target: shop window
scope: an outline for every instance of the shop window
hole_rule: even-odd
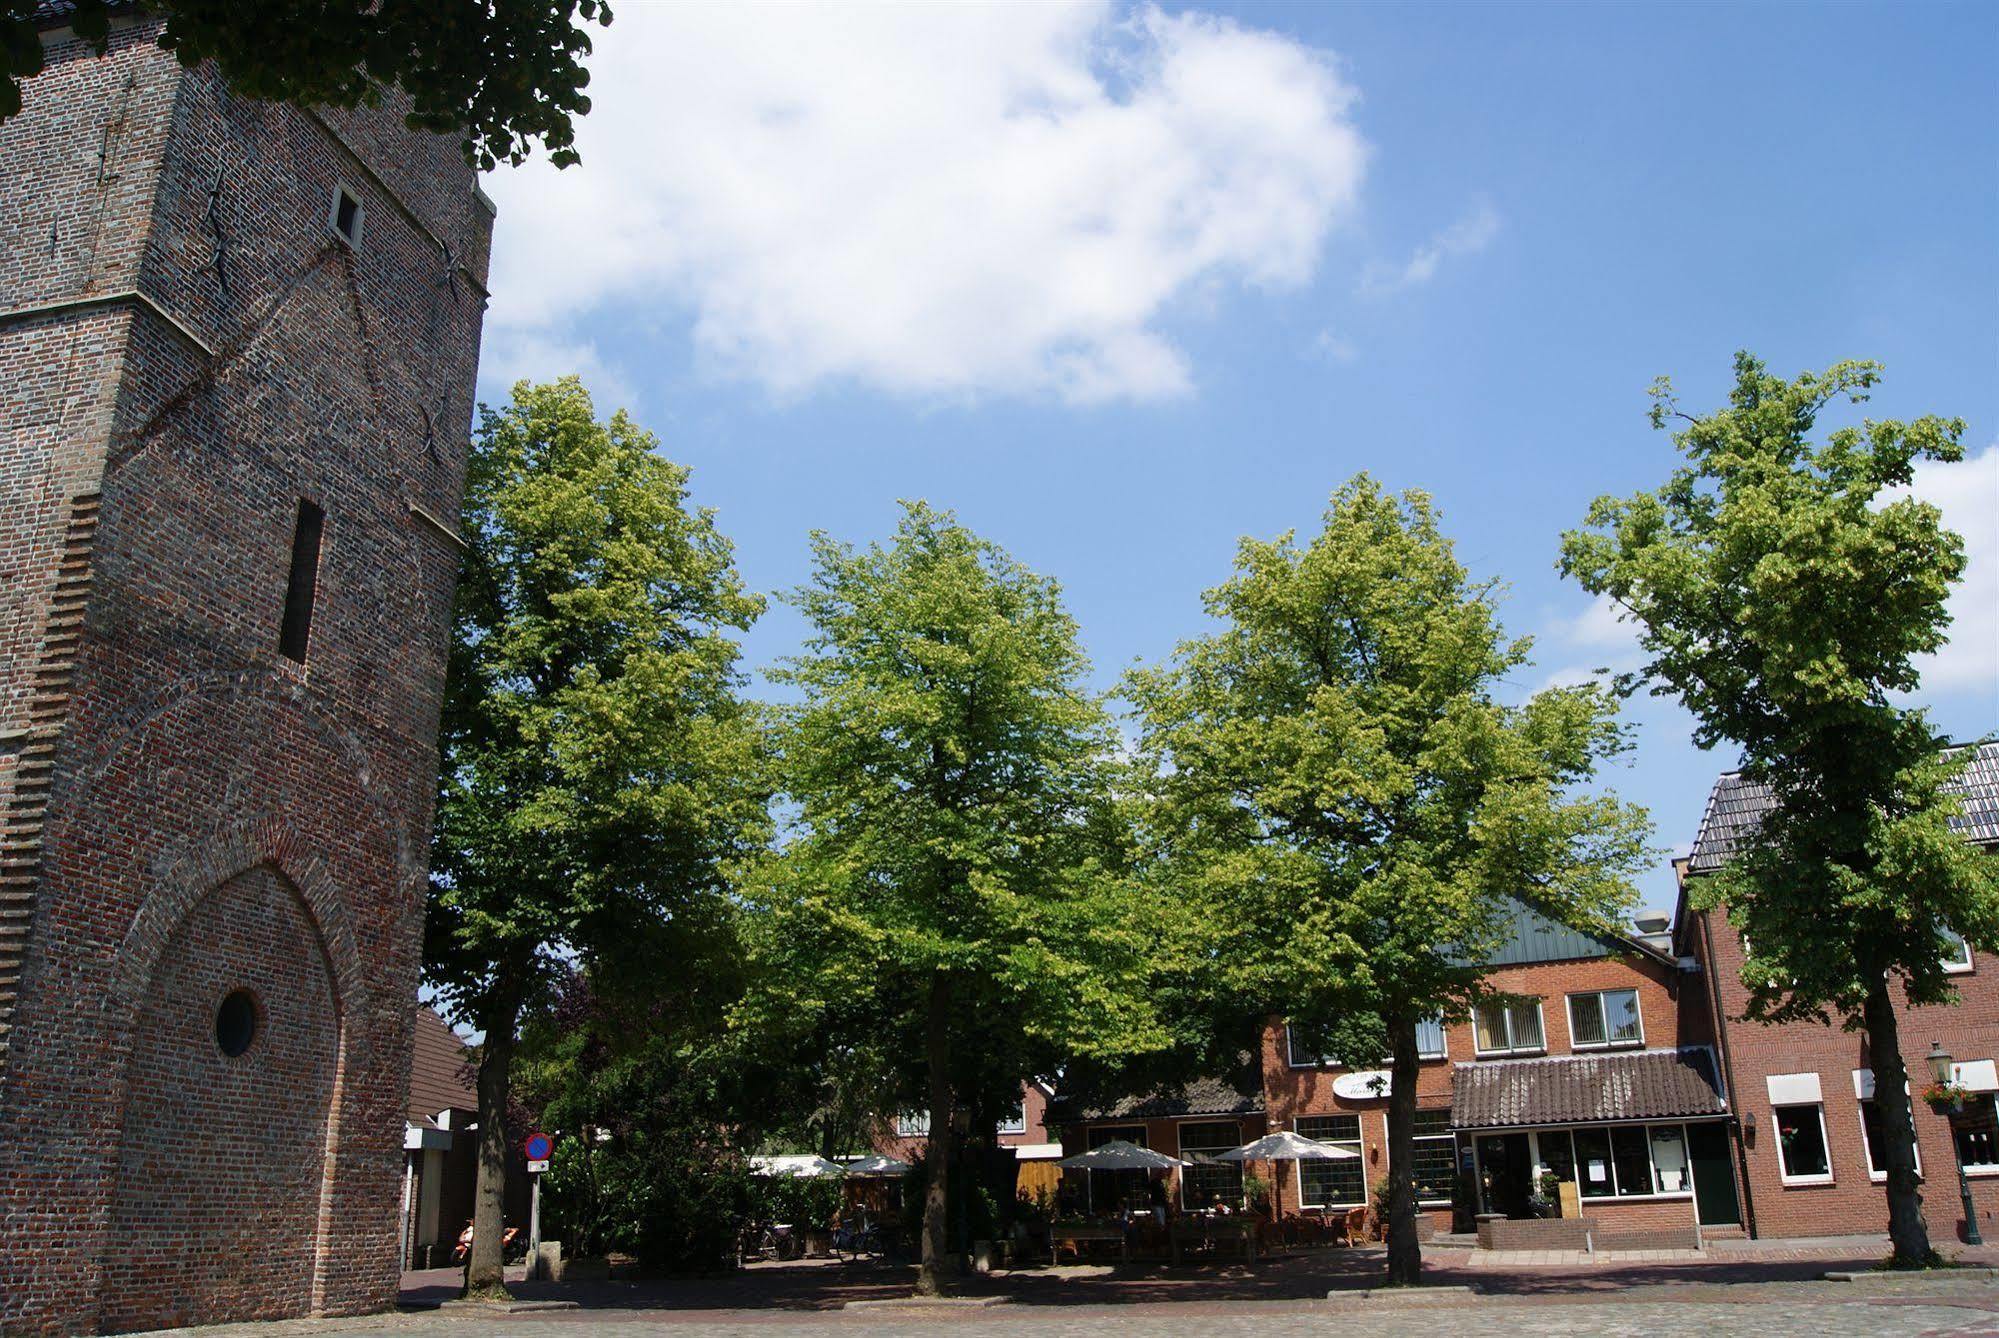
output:
[[[1821,1103],[1807,1105],[1778,1106],[1773,1109],[1782,1179],[1787,1183],[1829,1183],[1832,1178]]]
[[[1187,1122],[1179,1125],[1179,1157],[1194,1164],[1179,1169],[1179,1178],[1182,1208],[1193,1210],[1223,1204],[1240,1207],[1243,1195],[1243,1162],[1215,1160],[1216,1155],[1241,1145],[1240,1126],[1236,1121],[1223,1122]]]
[[[1613,1166],[1616,1178],[1616,1191],[1619,1197],[1645,1196],[1654,1193],[1650,1140],[1646,1128],[1639,1126],[1618,1126],[1610,1130]]]
[[[1643,1034],[1638,995],[1636,989],[1617,989],[1569,995],[1568,1004],[1572,1047],[1577,1049],[1643,1045]]]
[[[1574,1129],[1574,1159],[1580,1195],[1585,1198],[1613,1197],[1616,1193],[1615,1173],[1612,1159],[1610,1133],[1606,1127]]]
[[[1481,1004],[1474,1012],[1474,1035],[1477,1052],[1481,1055],[1542,1052],[1545,1048],[1540,1005],[1536,999],[1509,1003],[1496,1001]]]
[[[1301,1161],[1297,1163],[1299,1179],[1299,1202],[1306,1207],[1350,1207],[1366,1203],[1366,1186],[1359,1116],[1348,1114],[1299,1118],[1294,1123],[1295,1133],[1357,1154],[1353,1159]]]
[[[1124,1205],[1141,1210],[1149,1208],[1154,1184],[1153,1173],[1138,1169],[1120,1170],[1092,1170],[1088,1172],[1088,1203],[1091,1213],[1114,1212]],[[1087,1148],[1094,1149],[1112,1141],[1126,1141],[1141,1147],[1149,1146],[1144,1125],[1102,1126],[1089,1129],[1086,1136]]]
[[[1688,1193],[1692,1188],[1688,1170],[1685,1133],[1681,1126],[1654,1126],[1649,1129],[1652,1169],[1653,1192],[1663,1194]]]
[[[1450,1128],[1450,1108],[1416,1110],[1412,1156],[1412,1172],[1417,1200],[1424,1203],[1447,1203],[1452,1199],[1456,1176],[1456,1139]]]
[[[1951,1121],[1958,1157],[1968,1171],[1999,1171],[1999,1121],[1995,1121],[1995,1100],[1991,1093],[1983,1093],[1966,1099],[1962,1110],[1953,1114]]]

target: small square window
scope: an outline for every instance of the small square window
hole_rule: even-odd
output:
[[[360,200],[344,186],[336,185],[328,218],[330,229],[350,247],[358,247],[362,224],[363,212]]]

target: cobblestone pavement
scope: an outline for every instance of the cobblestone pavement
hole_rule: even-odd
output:
[[[587,1334],[619,1338],[788,1338],[792,1335],[982,1338],[1111,1338],[1155,1334],[1196,1334],[1230,1338],[1290,1338],[1364,1328],[1371,1338],[1495,1333],[1608,1338],[1653,1334],[1756,1335],[1760,1338],[1882,1338],[1926,1335],[1999,1335],[1999,1285],[1981,1271],[1977,1276],[1868,1277],[1854,1282],[1685,1282],[1582,1291],[1410,1296],[1351,1293],[1335,1299],[1139,1301],[1123,1304],[1015,1302],[998,1306],[944,1310],[677,1310],[603,1305],[585,1309],[509,1315],[470,1306],[341,1320],[293,1321],[181,1331],[202,1338],[289,1338],[293,1335],[380,1335],[385,1338],[574,1338]]]

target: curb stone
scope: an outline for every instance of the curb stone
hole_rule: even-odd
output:
[[[892,1309],[935,1310],[981,1309],[1011,1303],[1012,1298],[1004,1295],[970,1297],[903,1297],[853,1300],[842,1303],[840,1309],[858,1311]]]

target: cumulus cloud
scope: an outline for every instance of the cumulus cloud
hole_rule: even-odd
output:
[[[1601,679],[1607,674],[1627,673],[1639,668],[1644,660],[1635,628],[1618,604],[1607,595],[1598,595],[1582,611],[1570,617],[1555,619],[1548,637],[1571,661],[1548,675],[1542,687],[1576,686]]]
[[[1432,237],[1400,265],[1373,264],[1363,271],[1359,286],[1362,294],[1380,296],[1425,284],[1432,280],[1445,260],[1474,255],[1486,249],[1496,237],[1500,229],[1500,217],[1488,202],[1480,201],[1464,216]]]
[[[1939,653],[1918,659],[1925,694],[1966,691],[1999,692],[1999,442],[1958,463],[1918,462],[1912,487],[1895,491],[1894,495],[1913,495],[1938,507],[1944,524],[1963,538],[1967,562],[1963,577],[1952,592],[1946,607],[1952,618],[1948,643]]]
[[[917,396],[1030,395],[1081,401],[1158,398],[1187,392],[1194,373],[1166,322],[1219,283],[1278,289],[1309,281],[1326,235],[1353,211],[1368,151],[1349,116],[1356,97],[1327,54],[1225,18],[1075,0],[1060,5],[623,6],[591,59],[593,111],[578,126],[583,165],[560,173],[539,162],[494,176],[488,187],[499,203],[491,321],[497,339],[522,331],[587,353],[577,329],[593,311],[666,306],[686,313],[704,366],[791,395],[834,382]]]
[[[553,335],[535,329],[503,325],[492,330],[485,339],[481,353],[480,376],[483,396],[492,403],[506,399],[513,384],[520,379],[545,381],[569,374],[578,374],[592,394],[597,412],[606,417],[618,408],[635,409],[638,404],[635,389],[622,370],[607,361],[593,342]]]

